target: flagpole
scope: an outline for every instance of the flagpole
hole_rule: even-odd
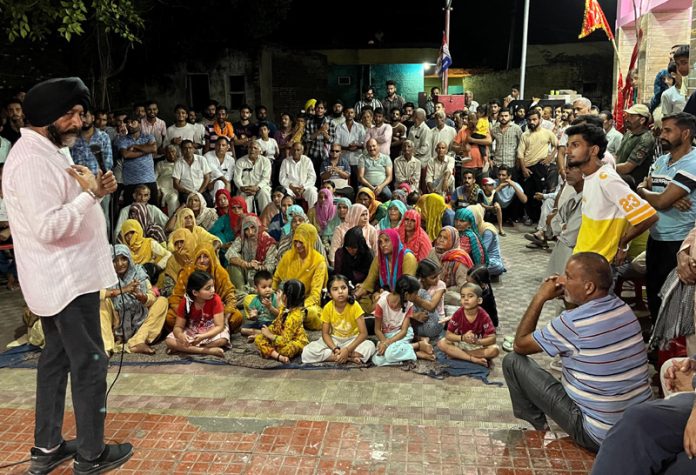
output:
[[[520,99],[524,99],[525,95],[526,64],[527,50],[528,32],[529,10],[529,6],[530,0],[525,0],[523,22],[522,54],[521,60],[520,85]]]
[[[450,11],[452,10],[451,6],[452,0],[445,0],[445,33],[446,37],[447,45],[451,44],[450,39]],[[442,83],[442,93],[447,96],[448,92],[448,68],[443,72]]]

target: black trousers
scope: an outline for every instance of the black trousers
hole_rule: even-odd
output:
[[[662,301],[659,295],[660,290],[670,272],[677,267],[677,254],[681,246],[683,241],[659,241],[649,237],[646,250],[646,291],[648,300],[648,304],[653,324],[656,321]]]
[[[549,170],[547,165],[545,165],[541,162],[526,168],[528,168],[531,172],[530,176],[522,180],[521,184],[528,199],[526,205],[527,216],[535,223],[539,220],[541,212],[541,201],[533,199],[533,195],[537,192],[543,193],[547,191],[547,182]]]
[[[43,448],[54,448],[63,441],[62,430],[68,374],[70,374],[72,399],[76,419],[78,452],[87,459],[96,459],[104,451],[104,434],[106,379],[108,363],[101,334],[99,308],[99,292],[77,296],[65,309],[51,317],[40,317],[45,339],[45,346],[38,361],[35,420],[35,446]]]

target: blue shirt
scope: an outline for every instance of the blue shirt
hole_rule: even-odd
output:
[[[154,167],[154,162],[152,154],[146,154],[138,158],[123,160],[123,166],[122,177],[124,185],[132,185],[156,182],[156,177]],[[142,134],[136,140],[130,135],[121,138],[117,144],[120,151],[134,145],[155,144],[155,139],[152,135]]]
[[[113,159],[111,142],[109,138],[108,134],[95,128],[92,137],[88,143],[80,134],[77,139],[74,145],[70,150],[74,163],[88,167],[96,177],[99,170],[99,165],[97,160],[90,148],[91,145],[96,145],[101,148],[104,165],[107,171],[113,169]]]
[[[652,191],[659,193],[664,191],[670,183],[674,184],[687,192],[687,198],[696,203],[696,149],[692,148],[690,152],[669,167],[670,154],[660,156],[651,167],[649,174],[652,178]],[[653,239],[660,241],[680,241],[684,240],[693,227],[696,220],[696,204],[686,211],[680,211],[673,207],[665,210],[657,210],[659,220],[650,228],[650,234]]]
[[[575,309],[563,312],[545,327],[534,331],[533,338],[549,356],[561,355],[563,369],[562,384],[567,394],[577,405],[583,416],[583,428],[598,444],[602,442],[611,428],[621,417],[624,411],[631,406],[650,400],[652,396],[648,376],[647,354],[643,340],[640,324],[628,305],[615,296],[608,295],[585,303]]]
[[[503,188],[496,192],[495,196],[495,200],[499,203],[502,208],[506,208],[512,201],[516,195],[516,189],[523,191],[520,185],[513,181],[512,185]]]

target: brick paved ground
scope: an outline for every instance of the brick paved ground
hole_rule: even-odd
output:
[[[259,370],[235,367],[192,364],[141,367],[125,366],[109,398],[106,434],[110,441],[130,441],[137,448],[134,456],[124,467],[121,473],[160,474],[212,473],[281,474],[307,473],[346,474],[370,473],[545,474],[588,473],[594,457],[568,441],[563,433],[522,430],[529,426],[513,417],[506,387],[489,386],[466,377],[437,380],[395,368],[302,371],[294,370]],[[548,252],[527,250],[521,231],[511,229],[502,240],[504,255],[509,271],[494,287],[501,317],[500,337],[511,333],[539,283],[548,259]],[[0,465],[25,459],[32,442],[35,371],[24,369],[0,369]],[[0,344],[13,340],[16,328],[21,325],[21,296],[1,290],[0,301]],[[66,415],[65,436],[74,435],[74,420],[70,409]],[[503,382],[498,358],[491,374],[491,381]],[[26,464],[2,473],[23,473]],[[542,323],[553,315],[551,306],[543,314]],[[70,473],[69,463],[55,473]],[[112,366],[108,381],[113,380],[116,368]],[[550,359],[540,356],[543,365]]]

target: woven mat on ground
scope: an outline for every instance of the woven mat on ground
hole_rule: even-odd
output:
[[[167,354],[164,340],[152,346],[156,353],[151,355],[124,353],[123,358],[123,366],[143,366],[200,363],[216,365],[227,365],[261,369],[298,369],[303,370],[336,369],[347,370],[368,368],[373,364],[361,365],[350,364],[340,365],[331,362],[315,364],[301,364],[301,360],[298,356],[288,364],[283,364],[277,361],[261,358],[253,343],[248,343],[246,338],[237,334],[232,337],[231,347],[225,353],[224,358],[183,354]],[[480,380],[487,384],[501,384],[488,382],[489,369],[472,363],[449,359],[436,349],[437,361],[418,360],[401,365],[400,369],[440,379],[450,376],[469,376]],[[40,348],[30,345],[22,345],[0,354],[0,368],[36,368],[40,354]],[[307,331],[310,341],[321,338],[321,331]],[[121,354],[116,352],[110,360],[112,366],[120,364]]]

